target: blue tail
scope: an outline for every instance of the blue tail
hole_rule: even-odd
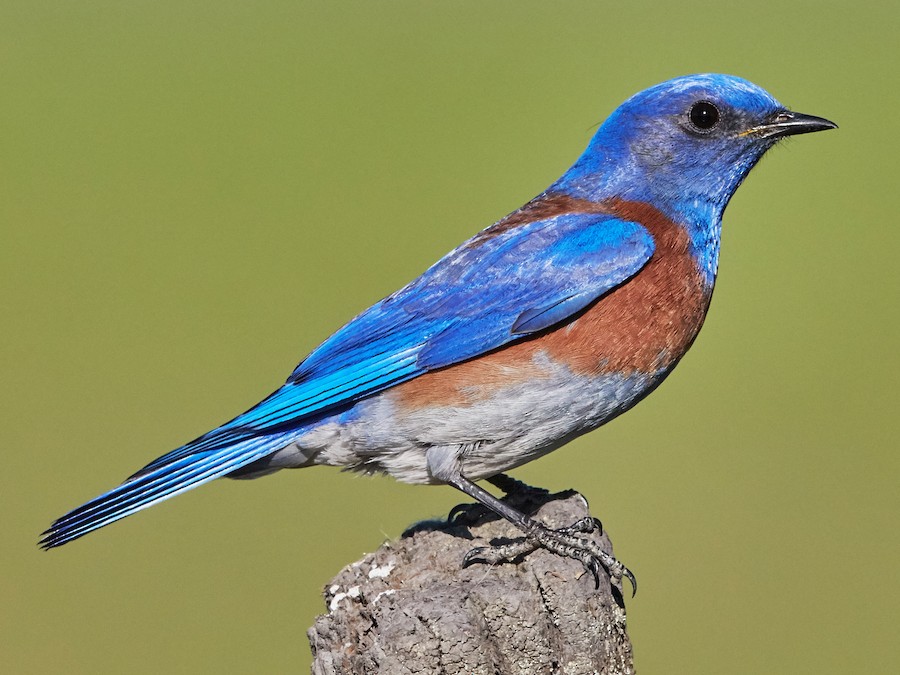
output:
[[[285,442],[281,434],[241,440],[231,445],[213,450],[190,453],[162,466],[139,472],[119,486],[73,510],[55,521],[43,535],[39,543],[44,550],[60,546],[88,533],[185,491],[230,473],[279,449]]]

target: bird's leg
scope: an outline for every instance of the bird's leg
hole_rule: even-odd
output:
[[[595,585],[599,586],[599,571],[602,566],[612,578],[627,577],[636,593],[636,581],[632,572],[610,554],[605,551],[594,541],[578,535],[591,533],[599,528],[599,521],[590,517],[583,518],[572,525],[555,530],[549,528],[529,517],[462,476],[460,472],[455,471],[450,475],[441,477],[449,484],[464,492],[484,506],[512,523],[525,534],[524,541],[497,546],[477,547],[468,552],[463,561],[463,567],[476,563],[496,564],[515,560],[539,548],[544,548],[559,555],[579,560],[594,577]]]
[[[545,489],[529,485],[506,474],[501,473],[486,479],[490,483],[504,492],[503,501],[514,504],[529,504],[535,497],[546,496],[550,492]],[[454,506],[448,514],[447,521],[456,525],[471,525],[478,521],[484,514],[485,507],[479,504],[464,503]]]

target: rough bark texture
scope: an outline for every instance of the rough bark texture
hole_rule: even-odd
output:
[[[513,526],[472,504],[456,522],[432,521],[416,524],[400,538],[344,568],[325,589],[326,613],[318,617],[308,634],[313,654],[312,675],[363,674],[565,674],[625,674],[634,672],[620,582],[601,575],[599,589],[580,563],[538,549],[517,563],[492,567],[476,564],[462,570],[463,555],[474,546],[507,541],[521,536]],[[589,514],[584,497],[571,491],[557,494],[530,494],[527,503],[511,502],[552,527],[566,526]],[[612,545],[606,535],[593,534],[607,551]]]

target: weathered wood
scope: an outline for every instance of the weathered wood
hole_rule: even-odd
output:
[[[324,590],[328,612],[318,617],[308,633],[313,655],[312,675],[385,674],[497,675],[558,673],[568,675],[633,673],[632,650],[626,631],[626,619],[620,584],[601,575],[599,589],[580,563],[538,549],[517,563],[491,567],[476,564],[462,570],[461,561],[471,547],[519,538],[518,530],[473,504],[457,522],[431,521],[417,524],[398,540],[385,543],[380,549],[343,569]],[[590,514],[585,499],[575,492],[554,494],[530,493],[514,505],[537,514],[538,519],[552,527],[566,526]],[[606,535],[592,534],[609,552],[612,546]]]

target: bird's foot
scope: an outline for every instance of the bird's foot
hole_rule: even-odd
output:
[[[595,587],[599,588],[601,567],[613,579],[620,581],[623,577],[628,579],[633,589],[633,596],[636,592],[636,578],[629,569],[594,541],[578,535],[592,533],[596,531],[602,532],[602,525],[598,519],[586,517],[569,526],[554,530],[538,524],[524,539],[506,544],[473,548],[464,557],[463,568],[478,563],[493,565],[508,562],[515,562],[539,548],[543,548],[558,555],[580,561],[593,576],[595,583]]]

